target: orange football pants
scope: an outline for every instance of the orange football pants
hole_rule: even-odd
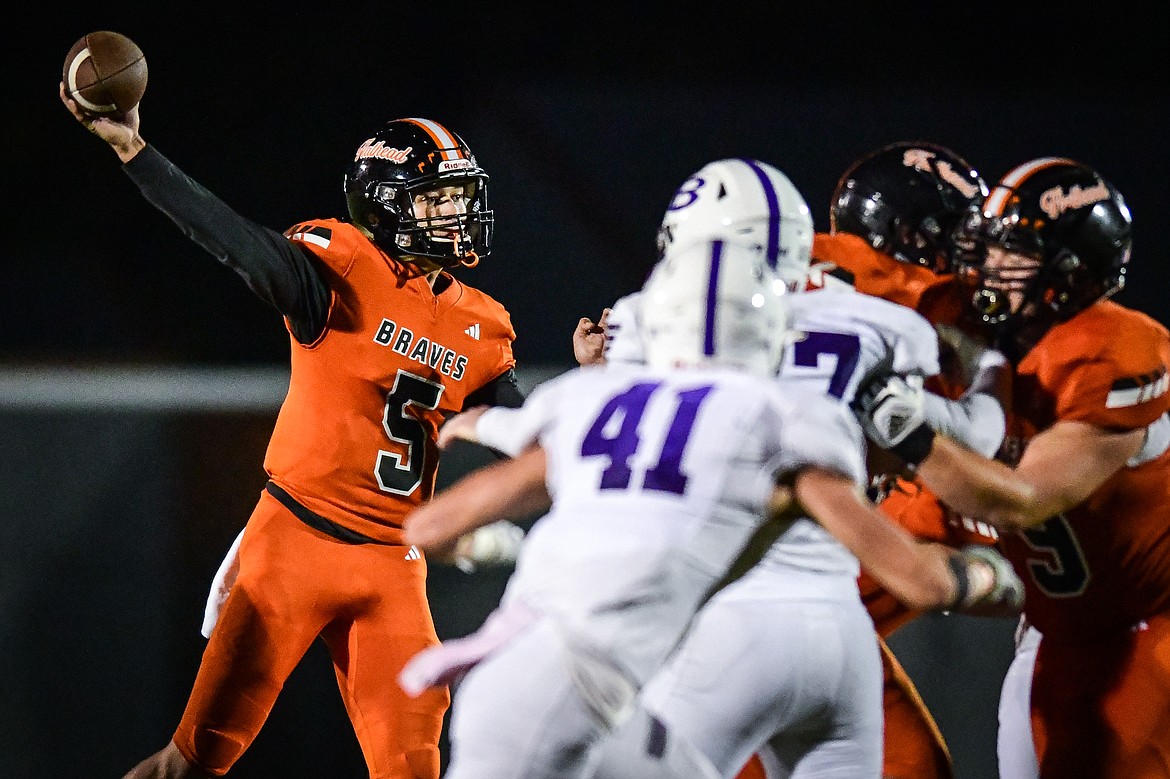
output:
[[[1143,627],[1108,640],[1063,642],[1043,638],[1036,656],[1031,694],[1033,738],[1036,744],[1041,779],[1083,776],[1098,779],[1165,779],[1170,776],[1170,615],[1162,615],[1148,620]]]
[[[451,699],[446,689],[434,689],[413,700],[397,684],[397,675],[411,656],[438,642],[426,595],[426,564],[422,558],[408,559],[408,547],[374,544],[347,544],[305,525],[268,493],[263,492],[246,528],[239,551],[239,573],[206,648],[184,715],[172,740],[191,764],[215,776],[223,776],[254,740],[272,708],[280,690],[313,641],[320,635],[331,654],[339,687],[372,779],[438,779],[440,767],[439,743],[443,717]]]
[[[913,683],[884,641],[880,643],[883,663],[883,708],[884,724],[883,747],[883,779],[950,779],[953,775],[953,765],[951,756],[940,731]]]

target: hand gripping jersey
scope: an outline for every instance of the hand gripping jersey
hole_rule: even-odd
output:
[[[1026,618],[1049,640],[1080,640],[1101,632],[1122,631],[1170,608],[1170,455],[1164,451],[1144,453],[1145,461],[1122,469],[1079,506],[1036,527],[1004,539],[1005,550],[1026,583]],[[1060,421],[1076,421],[1111,430],[1131,430],[1149,426],[1170,407],[1170,339],[1165,328],[1146,315],[1105,300],[1051,329],[1018,365],[1003,459],[1015,464],[1033,436]]]
[[[305,346],[292,339],[292,380],[266,455],[265,467],[273,481],[309,509],[346,528],[384,542],[399,543],[402,516],[433,493],[438,457],[432,443],[443,414],[461,410],[465,397],[515,365],[510,345],[515,337],[506,309],[490,297],[455,280],[436,296],[425,278],[381,253],[355,226],[335,220],[316,220],[293,226],[286,235],[315,254],[333,294],[327,327],[316,341]]]

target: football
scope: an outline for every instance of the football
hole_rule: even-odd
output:
[[[123,115],[133,109],[143,97],[147,83],[148,70],[143,52],[131,39],[117,32],[95,31],[87,34],[78,40],[69,51],[64,62],[62,78],[68,96],[77,102],[83,112],[95,116]]]

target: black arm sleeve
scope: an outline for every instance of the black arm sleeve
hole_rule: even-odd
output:
[[[502,374],[474,392],[468,395],[463,405],[464,410],[478,405],[501,406],[512,408],[519,408],[523,403],[525,398],[517,383],[514,369],[509,369]]]
[[[212,193],[184,173],[149,144],[122,168],[148,201],[171,219],[183,233],[241,276],[255,294],[272,305],[286,318],[297,341],[309,344],[324,330],[330,300],[330,291],[317,268],[313,254],[278,232],[243,217]]]

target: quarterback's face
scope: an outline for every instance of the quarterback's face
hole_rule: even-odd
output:
[[[986,247],[986,255],[983,265],[983,284],[988,289],[1006,293],[1010,304],[1010,310],[1013,314],[1018,312],[1023,305],[1028,284],[1038,274],[1042,262],[1031,256],[1011,251],[1001,246],[993,244]]]
[[[426,190],[414,194],[412,201],[414,215],[417,219],[426,221],[433,227],[454,226],[455,222],[444,218],[466,214],[470,198],[466,187],[462,185],[455,185]],[[451,230],[431,229],[430,234],[431,240],[454,241],[458,232]]]

